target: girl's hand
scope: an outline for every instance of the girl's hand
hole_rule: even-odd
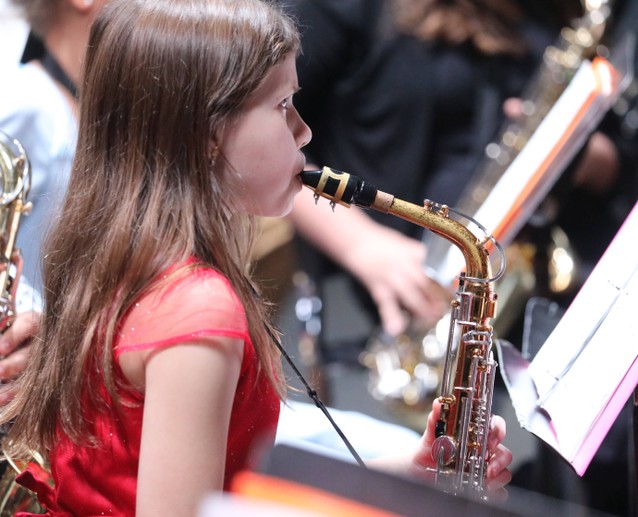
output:
[[[501,416],[493,415],[491,422],[488,440],[489,457],[487,471],[486,488],[489,493],[490,499],[504,499],[507,495],[505,487],[511,480],[511,474],[508,468],[512,461],[512,452],[502,444],[506,434],[506,423]],[[436,400],[428,417],[426,430],[420,442],[420,446],[413,458],[412,473],[421,476],[432,477],[431,473],[425,472],[425,469],[437,467],[432,457],[432,446],[435,440],[434,429],[440,413],[440,403]]]

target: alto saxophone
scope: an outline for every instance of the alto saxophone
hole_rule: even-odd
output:
[[[347,207],[353,204],[396,216],[426,228],[456,245],[464,256],[466,267],[461,275],[456,296],[452,303],[452,315],[449,331],[443,383],[439,398],[441,409],[435,431],[436,437],[432,451],[436,466],[436,484],[449,493],[462,493],[484,497],[486,469],[489,458],[487,443],[492,410],[492,399],[497,365],[493,357],[491,319],[495,316],[496,300],[493,284],[497,278],[492,275],[487,244],[500,248],[490,236],[481,241],[464,225],[450,217],[448,207],[426,201],[423,206],[415,205],[378,190],[373,186],[352,175],[325,167],[320,171],[306,171],[301,174],[302,182],[315,192],[315,200],[321,196]],[[502,259],[499,276],[505,267]]]
[[[494,187],[522,150],[566,89],[581,65],[599,54],[609,52],[601,44],[611,13],[610,0],[582,0],[583,15],[561,30],[558,41],[545,49],[542,61],[531,82],[521,96],[521,116],[504,124],[495,140],[487,145],[483,157],[469,183],[465,186],[455,207],[464,214],[474,215],[483,204]],[[449,243],[437,241],[427,248],[426,267],[432,271],[433,280],[447,287],[453,279],[443,273],[443,267],[448,257]],[[509,235],[498,236],[505,245],[515,237],[511,230]],[[566,285],[554,288],[559,292],[566,289],[571,281],[571,277],[562,279]],[[522,226],[525,221],[520,220],[514,228]],[[503,320],[503,310],[498,318]]]
[[[0,333],[6,331],[16,318],[16,292],[22,268],[21,254],[15,244],[21,217],[30,211],[32,205],[26,201],[31,182],[30,164],[25,151],[19,142],[0,131]],[[27,511],[41,513],[42,509],[34,493],[16,483],[15,477],[21,470],[21,465],[16,464],[8,458],[4,458],[0,465],[0,517],[9,517],[20,511]],[[34,460],[41,465],[45,462],[34,453]]]
[[[31,178],[29,161],[25,152],[20,143],[0,131],[0,304],[0,333],[5,331],[12,323],[15,317],[15,297],[22,266],[20,253],[15,244],[21,216],[30,211],[31,205],[26,200],[30,187]]]

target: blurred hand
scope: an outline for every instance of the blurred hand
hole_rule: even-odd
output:
[[[11,381],[18,377],[26,367],[31,349],[31,339],[35,336],[38,331],[40,322],[40,314],[35,312],[26,312],[18,315],[13,323],[0,337],[0,404],[3,404],[12,399],[15,394],[14,390],[14,386]]]
[[[601,132],[594,132],[589,139],[583,154],[574,171],[573,181],[574,185],[581,187],[591,192],[598,193],[603,193],[608,191],[614,187],[619,178],[620,162],[618,151],[614,142],[607,136]]]
[[[410,318],[415,318],[423,322],[429,327],[438,321],[448,310],[452,295],[426,275],[423,268],[426,252],[424,244],[388,228],[378,225],[373,234],[368,234],[343,251],[342,261],[351,273],[358,278],[368,290],[378,309],[384,331],[392,335],[397,335],[405,330]]]
[[[506,116],[511,119],[515,121],[521,121],[524,115],[523,108],[523,101],[519,98],[513,98],[515,97],[506,99],[503,105],[503,111]]]
[[[337,205],[333,210],[328,202],[315,203],[310,191],[302,191],[297,197],[291,217],[297,229],[308,240],[360,281],[369,292],[377,307],[384,331],[394,337],[405,330],[411,318],[415,318],[429,327],[438,321],[449,309],[452,294],[427,277],[424,271],[425,247],[423,243],[378,223],[357,207],[345,208]]]

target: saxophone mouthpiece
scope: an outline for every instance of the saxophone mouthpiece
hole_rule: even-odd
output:
[[[303,184],[314,191],[316,199],[319,197],[324,197],[330,200],[334,204],[339,204],[348,207],[353,203],[359,206],[366,207],[370,207],[374,201],[377,193],[377,189],[359,178],[346,172],[338,171],[329,167],[324,167],[320,170],[304,171],[300,174]]]

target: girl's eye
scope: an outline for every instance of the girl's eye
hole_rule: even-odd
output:
[[[284,109],[285,110],[287,110],[289,106],[290,100],[288,97],[280,102],[280,107]]]

